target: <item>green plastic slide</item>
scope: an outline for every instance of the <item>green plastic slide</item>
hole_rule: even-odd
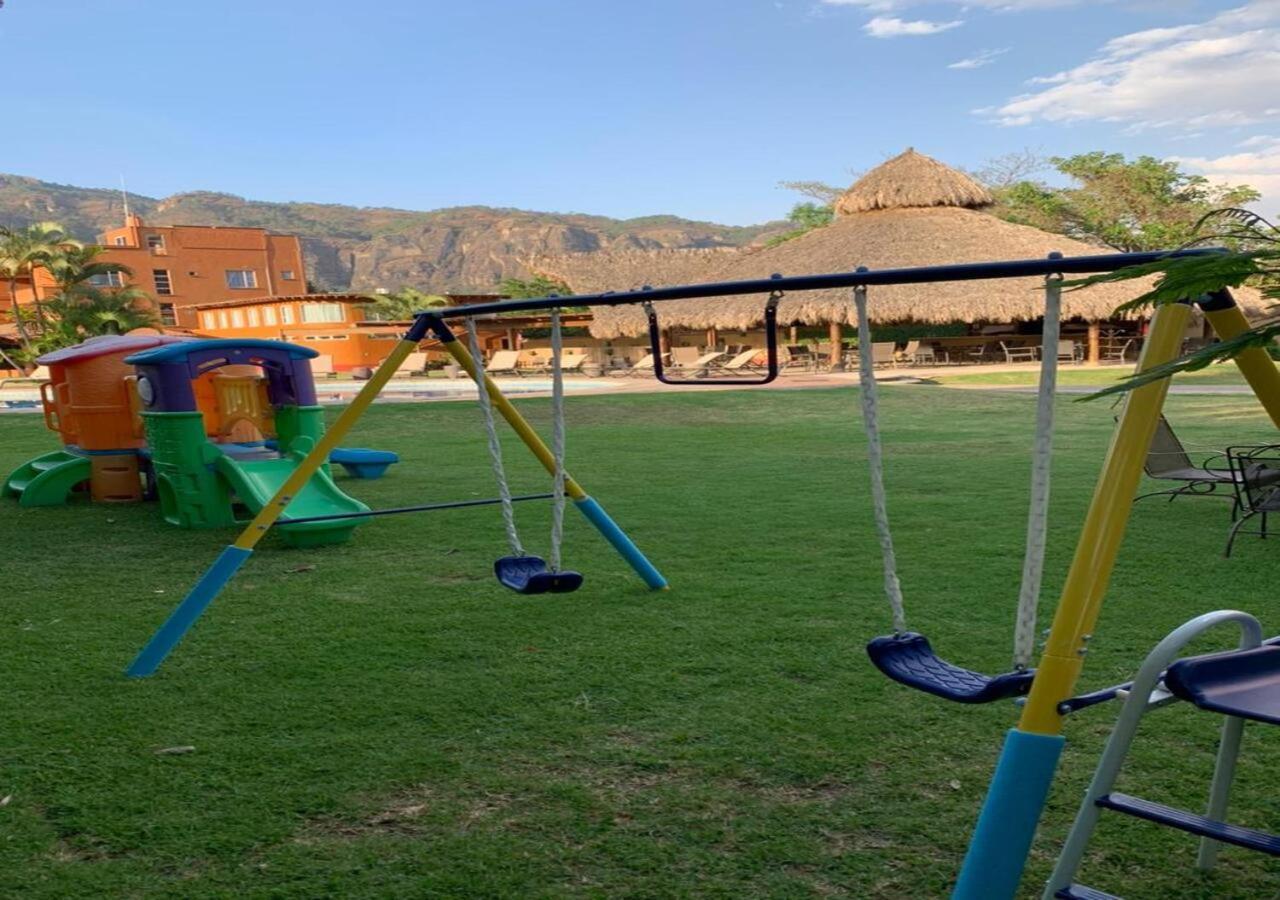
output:
[[[65,504],[74,489],[91,478],[91,462],[89,457],[58,450],[32,459],[15,470],[4,483],[1,495],[18,497],[20,505],[24,507],[57,506]]]
[[[293,546],[307,547],[338,543],[348,540],[355,527],[369,520],[365,516],[334,521],[287,524],[290,518],[369,512],[368,506],[343,492],[322,469],[315,472],[304,487],[289,504],[278,526],[286,542]],[[302,454],[293,454],[270,458],[237,458],[224,453],[216,460],[215,469],[226,481],[239,502],[255,514],[267,504],[300,462]]]

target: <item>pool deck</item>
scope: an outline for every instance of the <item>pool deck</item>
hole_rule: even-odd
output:
[[[718,385],[709,380],[680,385],[663,384],[650,376],[614,376],[584,377],[574,376],[565,379],[565,392],[570,396],[654,393],[673,391],[711,391],[741,389],[742,385]],[[437,402],[475,399],[474,389],[468,380],[439,378],[398,378],[387,384],[377,402]],[[992,364],[994,365],[884,368],[876,371],[877,383],[887,386],[927,384],[932,378],[971,373],[989,374],[1038,371],[1039,363]],[[810,372],[791,370],[783,373],[771,384],[752,389],[776,390],[833,388],[856,385],[860,379],[856,372]],[[0,412],[41,412],[39,392],[34,384],[0,388]],[[366,383],[358,380],[320,378],[315,385],[320,404],[347,404]],[[550,380],[544,376],[530,377],[503,377],[496,379],[504,391],[513,397],[545,397],[550,395]],[[1198,395],[1233,395],[1251,393],[1247,385],[1185,384],[1171,387],[1171,393]],[[946,384],[950,389],[1035,393],[1034,385]],[[1096,386],[1075,385],[1059,386],[1058,394],[1089,394],[1107,386],[1109,378]]]

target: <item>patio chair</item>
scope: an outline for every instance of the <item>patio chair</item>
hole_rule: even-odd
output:
[[[1280,511],[1280,445],[1270,445],[1260,447],[1228,448],[1227,455],[1237,488],[1237,502],[1242,514],[1230,528],[1223,556],[1230,557],[1236,536],[1243,531],[1246,524],[1257,517],[1260,524],[1260,529],[1244,532],[1258,535],[1264,539],[1268,536],[1268,513]]]
[[[896,354],[897,360],[912,365],[932,365],[937,363],[937,355],[932,344],[917,340],[909,340],[904,349]]]
[[[1079,362],[1082,358],[1081,348],[1074,340],[1058,340],[1057,359],[1060,362]]]
[[[1236,490],[1237,480],[1230,463],[1229,455],[1225,452],[1209,454],[1196,466],[1164,416],[1160,416],[1144,462],[1144,472],[1153,480],[1175,483],[1178,487],[1144,493],[1136,498],[1134,502],[1154,496],[1168,496],[1171,502],[1181,496],[1210,496],[1233,501],[1232,516],[1233,522],[1239,509],[1240,499]],[[1232,488],[1231,495],[1216,492],[1221,484]],[[1218,458],[1227,463],[1227,468],[1211,466],[1211,462]]]
[[[1038,357],[1036,346],[1011,346],[1002,341],[998,341],[999,345],[1005,356],[1005,363],[1024,362],[1032,362],[1036,361]]]
[[[1112,343],[1106,346],[1101,352],[1100,359],[1104,362],[1125,362],[1127,353],[1130,347],[1135,343],[1135,339],[1128,339],[1121,343]]]
[[[802,367],[808,371],[816,371],[818,367],[818,360],[811,347],[804,345],[785,345],[786,357],[786,367]]]
[[[495,352],[491,358],[485,366],[485,370],[487,375],[507,374],[524,375],[518,366],[521,351],[511,350],[500,350]]]
[[[897,363],[896,342],[874,342],[872,345],[872,360],[873,366],[887,365],[896,367]]]

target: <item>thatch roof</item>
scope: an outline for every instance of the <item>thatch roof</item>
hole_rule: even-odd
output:
[[[845,196],[852,203],[885,202],[897,195],[898,207],[851,212],[838,216],[831,224],[775,246],[735,251],[628,251],[621,253],[573,254],[536,260],[533,267],[563,280],[580,293],[744,279],[849,271],[861,266],[879,269],[1046,257],[1053,250],[1072,257],[1111,252],[1061,235],[1011,223],[966,206],[986,192],[969,178],[913,151],[908,151],[862,177]],[[933,323],[1029,320],[1042,315],[1043,279],[1023,278],[878,287],[868,289],[869,309],[875,322],[910,321]],[[765,297],[739,296],[708,300],[663,301],[658,311],[665,326],[693,329],[743,330],[761,323]],[[779,321],[812,324],[853,321],[850,290],[810,291],[785,297],[779,309]],[[1063,297],[1064,318],[1107,319],[1121,305],[1149,288],[1149,279],[1066,292]],[[591,332],[599,338],[645,334],[648,322],[639,306],[595,307]],[[894,189],[885,174],[924,172],[928,185],[917,190],[908,185]],[[1247,313],[1258,312],[1263,304],[1255,291],[1241,290],[1235,293]],[[912,195],[923,205],[906,205]]]
[[[877,210],[909,208],[946,207],[974,208],[992,204],[994,199],[987,189],[972,178],[908,147],[905,152],[876,167],[855,182],[834,204],[835,213],[842,216]]]

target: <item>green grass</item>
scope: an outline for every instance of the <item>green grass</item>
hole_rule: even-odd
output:
[[[975,371],[941,375],[931,379],[945,385],[1033,386],[1039,383],[1039,370],[1030,367],[1022,371],[985,372]],[[1134,374],[1132,366],[1117,366],[1078,368],[1064,366],[1059,369],[1057,375],[1059,384],[1065,386],[1106,387]],[[1199,385],[1243,385],[1247,382],[1233,365],[1221,365],[1176,376],[1175,383],[1192,386]]]
[[[887,626],[854,394],[841,390],[579,397],[569,399],[571,467],[672,580],[673,591],[651,594],[571,511],[566,560],[588,576],[576,595],[527,599],[503,591],[488,572],[504,549],[494,508],[375,521],[345,547],[298,552],[269,539],[155,679],[129,682],[120,670],[232,535],[163,527],[152,506],[21,509],[7,500],[0,735],[0,897],[939,897],[954,876],[1013,706],[955,707],[878,678],[861,647]],[[989,670],[1007,665],[1022,546],[1033,397],[915,388],[883,392],[888,479],[910,620],[954,660]],[[1275,599],[1276,546],[1249,538],[1225,561],[1226,504],[1192,500],[1137,507],[1082,687],[1126,679],[1152,644],[1185,618],[1218,606],[1255,610],[1280,631]],[[398,450],[404,461],[380,482],[343,483],[375,506],[491,494],[478,416],[469,403],[377,406],[349,443]],[[1276,896],[1276,865],[1234,849],[1209,876],[1195,873],[1193,838],[1113,816],[1101,826],[1083,878],[1131,898]],[[1149,717],[1121,787],[1141,796],[1198,807],[1207,790],[1217,721],[1181,706]],[[1110,405],[1062,402],[1044,616],[1047,623],[1112,425]],[[1109,705],[1077,717],[1025,884],[1036,897],[1117,709]],[[1268,434],[1269,426],[1248,397],[1172,397],[1169,414],[1189,444],[1217,446]],[[1277,731],[1249,726],[1234,799],[1235,821],[1279,828]],[[8,415],[0,432],[0,467],[8,469],[53,445],[37,416]],[[519,514],[530,549],[545,548],[548,511],[525,504]],[[509,444],[516,489],[541,489],[547,481]],[[547,402],[528,399],[519,405],[545,426]],[[184,745],[195,752],[158,756],[157,749]]]

